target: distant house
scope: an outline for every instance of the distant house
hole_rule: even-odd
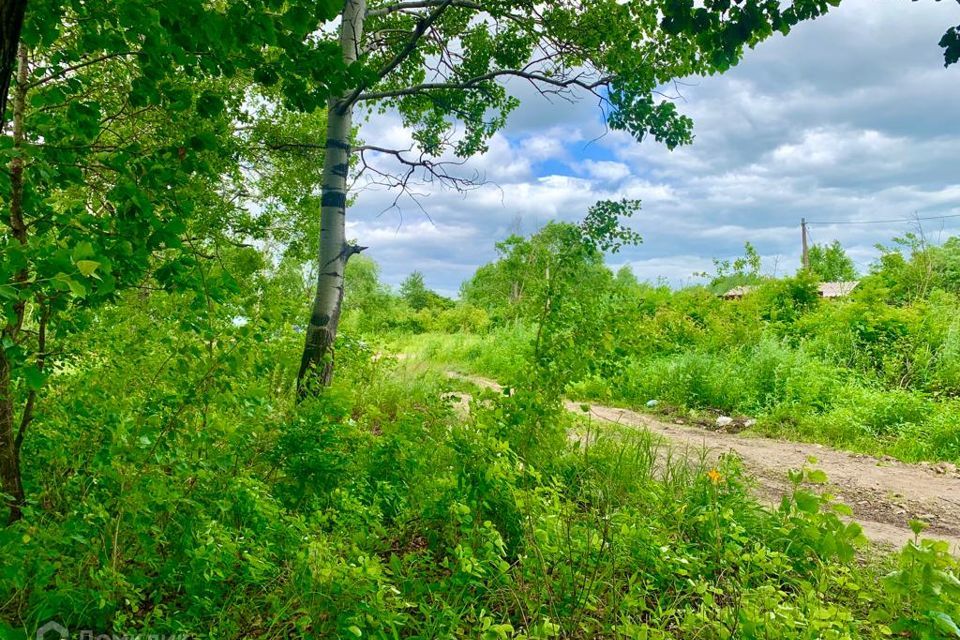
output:
[[[848,296],[859,283],[859,281],[846,281],[842,282],[826,282],[818,284],[818,292],[821,298],[830,299],[842,298]],[[720,296],[728,300],[739,300],[758,287],[754,285],[746,285],[733,288]]]
[[[848,296],[859,283],[859,281],[845,281],[841,282],[830,282],[820,283],[819,288],[820,297],[825,298],[840,298]]]
[[[722,298],[730,300],[739,299],[743,298],[747,294],[756,288],[756,286],[748,285],[738,286],[733,288],[721,295]]]

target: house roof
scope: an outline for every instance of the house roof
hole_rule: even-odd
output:
[[[727,298],[738,298],[742,297],[757,287],[750,285],[744,285],[732,288],[722,295],[722,297]]]
[[[823,282],[818,285],[818,292],[821,298],[840,298],[845,297],[850,294],[860,281],[841,281],[839,282]],[[745,285],[732,288],[722,295],[723,298],[730,299],[736,299],[741,298],[757,288],[755,285]]]
[[[820,283],[819,288],[820,296],[826,298],[833,298],[844,297],[850,294],[860,281],[842,281],[840,282],[828,282]]]

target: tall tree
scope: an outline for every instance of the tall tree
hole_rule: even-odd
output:
[[[342,304],[344,265],[361,249],[346,242],[345,229],[348,178],[352,172],[378,171],[386,183],[403,191],[417,175],[457,187],[464,184],[448,172],[445,160],[472,156],[485,150],[488,139],[502,127],[519,100],[508,93],[508,80],[530,83],[542,94],[565,97],[591,96],[601,103],[610,126],[641,138],[650,135],[672,148],[692,141],[691,120],[679,114],[672,100],[658,98],[658,88],[684,76],[722,72],[740,60],[745,46],[753,46],[777,31],[785,33],[797,22],[821,15],[840,0],[708,0],[699,6],[690,0],[345,0],[338,35],[342,62],[357,70],[354,84],[329,101],[327,108],[328,134],[324,169],[318,274],[298,379],[299,392],[330,382],[333,373],[331,356]],[[398,111],[415,139],[415,148],[404,150],[366,144],[352,146],[353,114],[357,108]],[[389,178],[368,160],[377,155],[395,159],[400,170]]]
[[[821,281],[826,282],[849,281],[857,279],[857,272],[854,262],[846,253],[839,241],[835,241],[829,245],[813,245],[809,251],[809,268]]]
[[[418,311],[427,307],[429,304],[432,292],[426,287],[423,274],[419,271],[414,271],[400,284],[400,295],[407,303],[411,308]]]

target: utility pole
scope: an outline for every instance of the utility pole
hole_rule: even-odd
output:
[[[807,230],[807,224],[805,218],[802,218],[801,222],[802,240],[802,265],[804,269],[809,269],[808,235]]]

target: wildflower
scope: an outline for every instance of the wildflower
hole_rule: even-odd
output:
[[[714,485],[719,484],[723,480],[723,476],[716,470],[718,469],[712,468],[706,475]]]

